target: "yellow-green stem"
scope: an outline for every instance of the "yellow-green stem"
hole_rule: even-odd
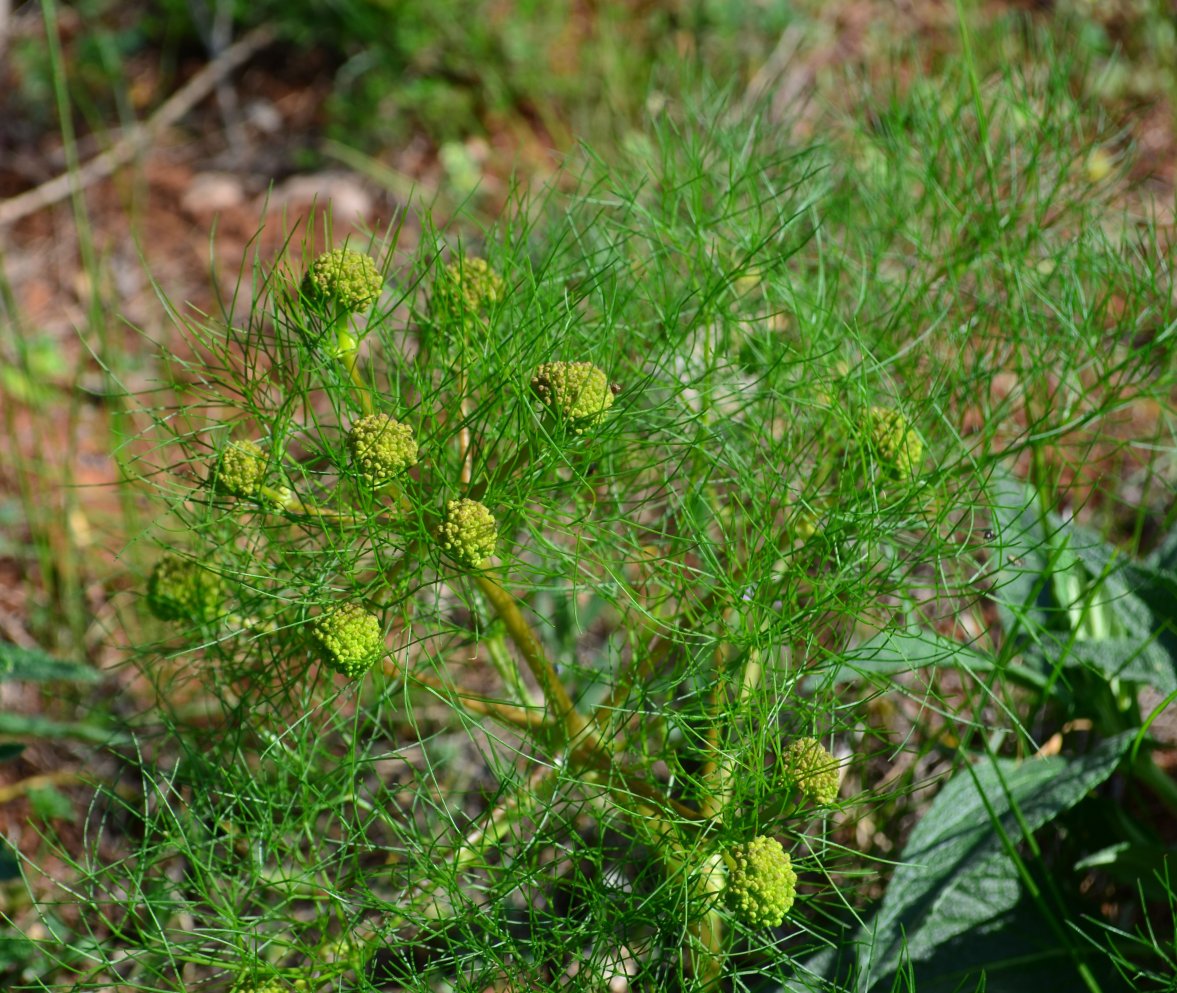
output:
[[[536,706],[538,702],[524,682],[517,666],[509,653],[503,635],[495,633],[485,639],[484,643],[488,656],[516,703],[525,706]]]
[[[589,730],[587,721],[576,709],[554,666],[547,657],[528,623],[519,609],[514,598],[486,573],[474,576],[475,582],[504,624],[508,634],[516,645],[536,680],[547,704],[553,715],[564,727],[566,740],[570,744],[576,741]]]
[[[333,355],[347,371],[350,379],[356,389],[357,397],[364,412],[367,416],[373,413],[373,406],[367,385],[364,381],[358,367],[358,342],[349,329],[350,315],[345,313],[335,318],[332,324],[332,329],[336,336],[336,344]]]

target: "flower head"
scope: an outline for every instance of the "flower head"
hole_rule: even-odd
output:
[[[730,909],[749,927],[780,926],[795,900],[797,877],[792,867],[790,857],[773,837],[759,836],[749,842],[732,845],[723,854],[728,871],[726,898]]]
[[[313,305],[327,307],[333,304],[340,313],[352,313],[366,308],[378,298],[383,286],[383,279],[373,260],[365,254],[347,249],[335,249],[322,254],[312,262],[302,281],[302,294]]]
[[[580,434],[602,422],[614,400],[613,392],[603,371],[591,363],[557,361],[539,365],[530,381],[532,391],[548,409],[568,423],[575,433]]]
[[[325,963],[333,965],[341,965],[351,969],[360,970],[369,954],[369,950],[362,941],[346,936],[340,936],[321,945],[318,954],[320,959]]]
[[[464,310],[471,314],[476,314],[488,309],[503,298],[504,280],[483,258],[464,256],[449,263],[443,273],[443,292],[446,296],[459,302]]]
[[[782,766],[787,782],[811,802],[820,806],[828,806],[836,801],[840,786],[837,760],[814,738],[807,737],[795,740],[788,745],[782,757]]]
[[[322,647],[326,661],[334,670],[350,678],[357,678],[365,674],[385,652],[384,638],[379,620],[357,604],[346,603],[319,616],[312,624],[312,634]]]
[[[152,613],[161,620],[168,621],[186,620],[201,623],[209,621],[220,615],[225,593],[225,585],[221,577],[193,561],[174,555],[166,555],[157,562],[149,578],[147,589],[147,604]]]
[[[276,978],[266,979],[248,978],[250,979],[239,979],[232,988],[232,993],[307,993],[310,987],[306,979],[298,978],[291,981]]]
[[[911,479],[919,469],[923,453],[922,441],[906,420],[902,413],[897,410],[880,406],[870,408],[869,419],[872,445],[880,460],[897,476],[904,479]]]
[[[460,564],[473,569],[481,568],[487,558],[493,554],[497,539],[497,524],[491,512],[480,502],[464,498],[457,500],[450,500],[447,504],[445,519],[437,529],[436,539],[443,551]]]
[[[371,414],[360,419],[353,424],[347,438],[347,443],[354,465],[366,482],[373,487],[381,486],[417,462],[417,446],[410,427],[384,414]]]
[[[296,989],[305,988],[305,982],[300,986],[297,982],[294,987],[279,980],[245,980],[234,985],[231,993],[291,993],[292,988]]]
[[[262,448],[252,441],[231,442],[219,455],[214,476],[217,488],[231,495],[241,497],[254,497],[264,481],[267,469],[267,458]]]

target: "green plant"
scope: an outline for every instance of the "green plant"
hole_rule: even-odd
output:
[[[1093,609],[1106,569],[1070,574],[1065,610],[1040,623],[1016,584],[1030,555],[1055,551],[1045,507],[1100,441],[1126,459],[1143,446],[1118,434],[1115,416],[1143,397],[1168,404],[1171,335],[1138,344],[1127,312],[1169,328],[1173,309],[1165,262],[1112,236],[1080,168],[1090,149],[1061,61],[1041,77],[1010,74],[984,83],[970,60],[944,86],[912,85],[869,130],[846,128],[827,146],[786,145],[732,113],[729,95],[705,91],[661,118],[626,165],[590,168],[577,192],[515,203],[472,256],[455,231],[427,231],[408,259],[392,241],[365,245],[367,290],[341,313],[303,281],[314,259],[256,259],[249,311],[231,324],[196,315],[182,325],[197,361],[173,360],[174,400],[152,396],[131,472],[160,504],[160,543],[183,547],[197,583],[169,599],[158,643],[139,642],[141,670],[162,688],[157,746],[137,764],[138,789],[103,796],[101,818],[131,824],[122,858],[74,858],[84,925],[65,936],[73,988],[175,989],[196,977],[218,992],[240,984],[374,989],[599,988],[622,978],[637,989],[936,989],[1002,972],[1021,936],[1067,981],[1102,989],[1157,951],[1119,940],[1060,870],[1046,839],[1079,840],[1075,826],[1094,823],[1088,795],[1120,777],[1151,790],[1141,716],[1115,687],[1095,744],[1030,760],[1086,666],[1053,658],[1052,647],[1119,630]],[[967,647],[944,633],[1000,602],[1002,630]],[[934,772],[948,782],[930,805],[916,792]],[[1005,467],[1018,462],[1037,490],[1019,493]],[[900,821],[919,821],[908,838],[887,838]],[[1165,423],[1148,444],[1173,451]],[[1049,110],[1028,128],[1024,108]]]

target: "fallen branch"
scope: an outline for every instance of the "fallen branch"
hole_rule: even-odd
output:
[[[134,126],[110,148],[94,157],[74,171],[62,174],[32,189],[0,203],[0,227],[8,225],[43,208],[64,200],[77,190],[81,190],[110,175],[141,152],[158,133],[176,123],[212,92],[224,78],[273,41],[275,37],[273,30],[263,26],[248,33],[205,66],[156,110],[146,122]]]

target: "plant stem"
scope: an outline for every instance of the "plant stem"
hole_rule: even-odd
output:
[[[570,744],[587,734],[599,743],[599,737],[589,729],[589,723],[577,710],[553,665],[546,655],[513,597],[494,581],[489,574],[483,573],[472,577],[505,625],[509,635],[515,643],[536,680],[548,706],[564,727],[566,742]]]

